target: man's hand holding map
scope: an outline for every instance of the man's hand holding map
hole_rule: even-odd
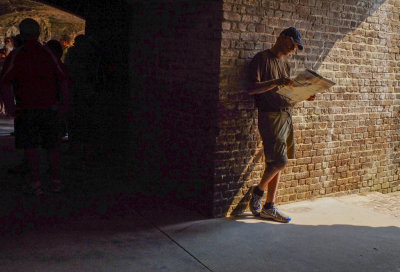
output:
[[[315,72],[309,69],[305,69],[297,74],[293,80],[293,85],[283,87],[276,92],[290,99],[295,102],[300,102],[306,100],[315,94],[324,92],[335,84],[335,83],[329,80],[324,78]]]

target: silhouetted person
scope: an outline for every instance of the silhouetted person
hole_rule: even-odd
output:
[[[56,58],[60,60],[62,56],[63,52],[63,50],[61,44],[56,40],[49,40],[48,42],[47,40],[46,46],[51,49],[54,54],[56,57]]]
[[[13,36],[14,47],[17,48],[23,45],[23,41],[21,35],[20,34],[16,35],[14,38]]]
[[[65,58],[67,53],[69,49],[72,45],[72,43],[71,45],[72,40],[70,35],[63,34],[65,35],[62,35],[59,41],[61,45],[62,49],[62,56],[60,58],[63,63],[65,62]]]
[[[258,127],[263,141],[266,166],[263,176],[258,186],[254,187],[252,193],[250,203],[250,209],[253,215],[285,223],[289,222],[291,218],[278,211],[274,205],[276,195],[281,172],[285,167],[289,159],[294,159],[294,136],[292,120],[292,107],[295,105],[291,101],[277,93],[280,87],[292,85],[293,81],[289,79],[290,73],[290,66],[284,57],[288,55],[298,48],[302,50],[301,38],[299,33],[293,26],[282,31],[271,49],[260,52],[254,56],[249,67],[249,81],[250,83],[249,94],[254,95],[257,108],[258,108]],[[268,185],[266,204],[262,208],[262,197]],[[314,100],[314,96],[309,98],[310,101]]]
[[[4,40],[4,46],[1,50],[0,48],[0,76],[1,74],[6,57],[13,51],[14,47],[14,43],[11,37],[6,37]]]
[[[79,152],[83,159],[90,159],[92,155],[93,149],[91,145],[94,130],[92,120],[92,110],[97,98],[96,87],[96,65],[98,56],[96,54],[96,50],[85,35],[78,35],[75,39],[74,45],[68,51],[65,61],[68,73],[71,79],[71,85],[72,117],[70,123],[70,128],[69,141],[72,152]]]
[[[21,163],[16,165],[13,167],[8,169],[8,173],[13,174],[25,174],[29,172],[28,162],[24,154],[24,157]],[[23,45],[23,41],[20,34],[19,34],[14,37],[13,38],[14,48],[17,48],[22,46]],[[14,132],[15,130],[15,119],[14,121]],[[12,132],[11,135],[13,135],[16,133]]]
[[[33,195],[39,195],[43,194],[41,186],[38,147],[41,146],[47,150],[52,172],[51,177],[54,192],[59,192],[62,185],[59,174],[59,160],[60,156],[59,147],[58,127],[59,117],[65,113],[69,106],[69,97],[67,85],[67,78],[60,65],[60,61],[55,56],[49,48],[41,45],[38,41],[40,30],[39,24],[31,18],[26,18],[19,25],[23,45],[12,52],[6,60],[0,83],[2,87],[1,91],[5,99],[6,109],[9,115],[15,116],[15,142],[16,148],[23,148],[28,161],[30,173],[29,179]],[[57,98],[57,90],[59,90],[64,104],[60,104]],[[14,95],[16,104],[14,106]]]
[[[4,63],[6,58],[11,52],[14,48],[13,42],[11,38],[10,37],[6,37],[4,40],[4,46],[1,50],[0,48],[0,75],[1,75]],[[4,103],[2,100],[1,95],[0,97],[0,114],[4,115],[5,113],[5,108]]]
[[[46,47],[50,48],[59,61],[61,62],[61,58],[63,54],[63,50],[61,44],[56,40],[51,40],[46,43]],[[68,126],[67,121],[68,117],[64,116],[61,121],[60,126],[61,140],[65,142],[66,141],[68,140]],[[65,65],[61,63],[59,64],[65,74],[68,76],[68,74]],[[57,95],[57,99],[58,98],[60,103],[62,103],[61,99],[63,99],[58,91]]]

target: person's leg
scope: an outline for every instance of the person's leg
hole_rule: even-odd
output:
[[[280,171],[283,170],[288,160],[287,153],[287,145],[286,140],[290,128],[289,126],[288,119],[290,119],[290,115],[285,112],[259,112],[258,119],[258,125],[264,148],[264,153],[267,164],[262,178],[259,184],[253,189],[250,201],[250,209],[254,215],[259,215],[262,209],[262,199],[265,189],[269,187],[269,201],[275,197],[280,175]],[[272,182],[272,184],[268,186],[268,184]]]
[[[56,148],[52,148],[47,150],[48,160],[51,170],[51,177],[53,189],[53,192],[58,193],[62,191],[62,182],[60,178],[59,170],[60,152],[59,148],[57,146]]]
[[[264,218],[265,219],[269,219],[280,222],[284,223],[288,223],[291,219],[290,217],[281,212],[277,209],[275,208],[274,204],[277,192],[279,180],[280,179],[281,171],[283,170],[284,166],[283,166],[270,181],[268,184],[267,196],[265,204],[260,213],[260,217]]]
[[[31,142],[26,139],[30,133],[27,131],[26,127],[29,127],[29,125],[25,125],[25,120],[20,120],[23,118],[19,117],[15,117],[17,118],[14,118],[14,125],[15,149],[20,150],[24,150],[25,149],[25,145],[29,142]],[[27,158],[25,153],[24,151],[22,161],[16,165],[8,169],[8,173],[11,174],[27,174],[30,172]]]
[[[68,140],[68,132],[67,117],[65,116],[61,118],[60,119],[60,137],[62,142],[67,142]]]
[[[41,189],[40,172],[40,157],[37,149],[38,145],[38,125],[36,121],[37,119],[36,113],[33,111],[23,110],[25,111],[17,111],[15,121],[14,127],[15,131],[15,145],[16,149],[24,149],[24,158],[26,161],[28,169],[30,186],[31,186],[35,195],[40,195],[44,193]]]
[[[53,180],[60,180],[59,169],[60,153],[59,148],[53,148],[47,150],[48,161],[51,168],[52,181]]]
[[[268,188],[267,192],[266,203],[274,203],[277,192],[278,187],[278,183],[281,175],[281,171],[278,171],[268,184]]]
[[[263,176],[260,182],[257,186],[259,190],[264,191],[266,191],[265,190],[268,184],[268,191],[269,189],[269,185],[273,180],[277,180],[276,183],[279,181],[280,171],[284,168],[285,164],[286,163],[278,164],[274,164],[270,163],[266,168],[264,172]],[[277,178],[278,173],[279,175]]]
[[[53,191],[58,193],[61,189],[61,184],[59,171],[60,153],[59,120],[57,112],[49,110],[42,111],[42,124],[41,129],[42,147],[47,150],[47,158],[51,169],[50,173],[53,186]]]
[[[40,180],[40,176],[39,159],[39,154],[36,148],[26,148],[25,151],[25,155],[27,159],[30,172],[31,176],[32,179],[37,181]]]
[[[269,162],[266,167],[262,178],[260,182],[257,186],[253,188],[252,195],[250,201],[250,209],[253,215],[259,215],[262,209],[262,199],[266,188],[268,185],[267,202],[265,203],[273,202],[275,198],[277,190],[281,170],[283,170],[286,164],[285,162],[279,163],[275,163]]]
[[[259,190],[264,191],[269,183],[277,174],[280,171],[285,167],[287,160],[287,149],[286,140],[289,129],[288,123],[287,121],[290,116],[285,112],[259,112],[258,117],[258,127],[263,142],[264,152],[266,163],[265,171],[261,180],[257,187]]]
[[[43,194],[42,189],[41,191],[40,170],[39,163],[40,157],[38,152],[36,148],[25,148],[25,155],[28,162],[28,164],[30,172],[30,184],[34,192],[34,194],[39,195]]]
[[[80,154],[80,148],[79,144],[80,140],[77,138],[79,137],[78,130],[80,119],[77,113],[76,107],[77,106],[73,104],[71,109],[68,113],[67,117],[68,119],[68,149],[67,153],[71,154],[72,155],[76,155]]]

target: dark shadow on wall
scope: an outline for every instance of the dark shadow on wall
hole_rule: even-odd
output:
[[[191,206],[202,211],[206,214],[210,214],[212,204],[213,156],[215,145],[220,56],[221,26],[221,3],[216,1],[188,1],[139,1],[133,5],[133,12],[130,35],[131,56],[131,77],[133,109],[131,113],[133,125],[134,142],[133,147],[134,165],[132,165],[132,179],[139,183],[138,188],[146,194],[159,196]]]
[[[252,184],[259,182],[259,177],[254,176],[253,169],[260,167],[260,161],[254,158],[260,153],[254,142],[260,140],[257,129],[257,125],[254,121],[257,116],[253,98],[246,93],[248,65],[252,57],[258,52],[270,48],[274,43],[265,35],[253,32],[248,35],[246,40],[234,40],[238,44],[245,43],[254,45],[253,49],[243,50],[244,54],[234,57],[225,54],[222,48],[221,64],[227,68],[221,68],[221,79],[220,98],[218,106],[219,124],[219,134],[216,147],[218,165],[222,170],[217,170],[215,181],[216,185],[215,216],[222,216],[232,213],[238,214],[245,209],[247,205],[248,191]],[[294,9],[293,15],[294,21],[272,18],[271,20],[279,23],[280,28],[270,28],[272,33],[266,33],[277,37],[282,30],[293,25],[301,32],[304,47],[304,51],[300,51],[289,59],[295,71],[304,68],[316,70],[323,64],[336,42],[341,40],[351,31],[355,30],[386,1],[361,1],[358,6],[348,10],[336,11],[336,3],[331,4],[330,11],[337,20],[329,20],[320,15],[317,7],[311,8],[311,13],[307,15],[301,14],[298,9]],[[345,63],[346,56],[338,54],[329,56],[329,62]],[[365,57],[362,46],[354,51],[360,58]],[[371,30],[366,34],[367,38],[378,37],[376,31]],[[327,117],[322,114],[317,116],[315,121],[325,121]],[[331,93],[337,93],[343,90],[332,88]],[[231,30],[224,30],[225,36],[229,37]],[[287,168],[296,164],[296,160],[289,164]],[[324,32],[327,26],[330,33]],[[318,1],[324,4],[329,1]],[[232,161],[238,162],[235,166]],[[232,47],[236,43],[230,43]],[[358,4],[354,0],[354,5]]]

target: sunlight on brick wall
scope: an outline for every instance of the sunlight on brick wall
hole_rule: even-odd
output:
[[[257,112],[252,97],[246,94],[245,83],[246,66],[256,53],[271,47],[280,31],[289,26],[295,26],[302,34],[304,50],[289,59],[295,69],[311,68],[338,84],[323,94],[319,94],[314,102],[300,102],[294,110],[294,122],[296,142],[296,160],[290,161],[281,178],[277,200],[281,203],[328,195],[374,191],[386,193],[399,190],[400,158],[400,90],[398,82],[400,78],[399,50],[398,41],[400,37],[399,0],[377,1],[372,0],[366,1],[344,0],[336,1],[312,0],[273,1],[257,0],[225,0],[223,4],[220,87],[218,111],[218,133],[215,160],[214,215],[226,215],[246,208],[245,196],[251,186],[259,182],[264,169],[262,145],[257,126]]]

